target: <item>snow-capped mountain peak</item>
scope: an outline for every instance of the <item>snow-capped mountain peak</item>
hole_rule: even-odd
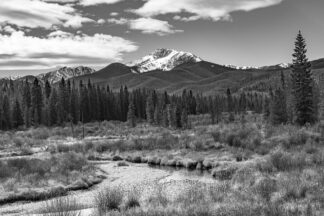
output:
[[[167,49],[161,48],[163,49],[158,49],[152,53],[136,61],[127,64],[127,66],[131,67],[134,73],[143,73],[156,70],[169,71],[182,64],[187,63],[195,63],[200,62],[203,60],[191,53],[187,52],[178,51],[171,49]]]
[[[91,68],[82,66],[77,67],[73,68],[69,67],[63,67],[55,71],[50,72],[41,74],[36,77],[44,81],[47,80],[51,83],[55,83],[59,81],[63,78],[66,80],[75,77],[90,74],[95,72],[95,70]]]

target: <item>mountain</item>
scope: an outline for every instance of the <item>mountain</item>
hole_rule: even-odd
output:
[[[279,64],[271,66],[259,67],[245,67],[225,66],[206,61],[188,52],[181,52],[170,49],[158,49],[152,53],[132,63],[126,65],[121,63],[113,63],[98,71],[85,67],[70,68],[66,67],[47,73],[36,76],[43,81],[47,79],[54,83],[59,82],[62,77],[73,80],[77,83],[81,82],[86,83],[90,80],[95,84],[104,87],[108,85],[113,90],[119,90],[121,86],[126,86],[131,90],[141,88],[149,88],[167,92],[173,94],[180,94],[185,89],[187,89],[208,95],[212,95],[219,92],[224,93],[228,87],[234,91],[239,91],[243,90],[250,91],[268,91],[270,86],[275,87],[280,84],[280,74],[282,70],[288,78],[291,71],[290,64]],[[319,59],[311,62],[314,76],[317,81],[319,76],[324,73],[324,59]],[[20,80],[27,79],[32,82],[35,76],[27,76],[19,79]]]
[[[63,78],[66,80],[74,77],[91,74],[95,72],[95,70],[91,68],[82,66],[80,66],[78,67],[73,68],[69,67],[63,67],[57,70],[46,73],[40,74],[36,76],[39,79],[43,81],[49,80],[48,81],[51,83],[55,83],[59,81]]]
[[[121,86],[127,86],[130,90],[140,88],[149,88],[176,94],[180,93],[185,89],[189,89],[198,92],[210,95],[221,92],[225,92],[228,87],[235,91],[239,91],[245,89],[252,91],[267,91],[269,85],[277,86],[280,81],[280,72],[283,71],[288,78],[291,70],[289,64],[279,64],[271,66],[259,67],[245,67],[225,66],[205,61],[193,54],[186,52],[181,52],[170,49],[159,49],[140,59],[128,64],[114,63],[94,73],[73,78],[77,82],[81,81],[86,82],[90,79],[92,83],[102,86],[108,86],[114,90],[119,90]],[[320,73],[324,73],[324,59],[320,60],[312,61],[312,64],[315,77]]]
[[[192,53],[173,50],[171,49],[167,49],[161,48],[163,49],[158,49],[152,53],[142,58],[126,65],[132,69],[132,72],[137,73],[143,73],[152,71],[157,70],[165,71],[169,71],[182,64],[187,63],[195,63],[200,62],[203,60],[198,57],[192,54]]]

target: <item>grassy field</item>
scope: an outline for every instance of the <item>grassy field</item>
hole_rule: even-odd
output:
[[[71,127],[55,128],[37,128],[24,131],[6,132],[1,133],[0,143],[1,153],[0,168],[1,196],[7,197],[11,194],[30,193],[31,189],[52,190],[59,185],[65,187],[73,185],[77,182],[86,182],[95,177],[96,167],[91,161],[119,161],[116,166],[126,166],[130,163],[145,163],[156,166],[205,170],[216,180],[212,184],[195,181],[183,181],[175,191],[173,183],[154,182],[150,185],[142,184],[130,189],[109,187],[105,191],[95,194],[95,200],[93,214],[98,216],[109,215],[196,215],[247,216],[251,215],[280,216],[296,215],[305,216],[319,216],[324,214],[324,145],[320,138],[318,125],[301,128],[292,125],[272,126],[261,122],[258,116],[252,117],[245,122],[210,124],[208,116],[191,117],[191,129],[177,130],[148,125],[143,123],[134,128],[129,128],[126,123],[115,122],[91,123],[84,126],[85,139],[83,139],[83,126],[79,125],[73,128],[73,134]],[[51,215],[78,215],[81,208],[75,200],[59,198],[43,207],[53,210]],[[67,214],[55,214],[53,209]],[[41,214],[50,215],[44,209]]]

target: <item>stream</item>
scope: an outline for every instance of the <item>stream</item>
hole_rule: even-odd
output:
[[[150,166],[146,164],[133,164],[129,163],[129,166],[119,167],[116,162],[104,162],[98,163],[95,165],[107,174],[107,178],[101,183],[88,190],[70,192],[68,196],[71,198],[76,199],[79,204],[84,208],[81,213],[81,216],[90,216],[94,208],[94,204],[95,195],[108,187],[117,187],[130,188],[138,185],[142,185],[144,189],[148,188],[153,182],[166,183],[172,183],[176,182],[181,183],[176,186],[178,190],[184,181],[197,181],[205,183],[215,183],[216,181],[212,177],[208,171],[177,169],[170,167]],[[29,215],[42,215],[34,213],[43,208],[46,201],[40,201],[38,202],[25,203],[21,202],[0,206],[0,215],[12,216]]]

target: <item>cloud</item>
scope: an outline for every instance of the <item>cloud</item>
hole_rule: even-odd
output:
[[[22,27],[35,28],[39,27],[49,29],[56,25],[68,27],[79,28],[82,26],[82,23],[90,22],[94,22],[94,20],[83,16],[74,8],[69,4],[65,4],[63,5],[55,3],[46,2],[38,0],[11,0],[9,1],[1,1],[0,6],[0,23],[8,23]]]
[[[49,2],[53,2],[57,3],[66,4],[72,3],[77,4],[83,6],[93,6],[103,4],[114,4],[122,1],[124,0],[44,0],[42,1]]]
[[[120,25],[124,25],[128,23],[129,21],[129,20],[125,18],[121,18],[117,19],[115,18],[111,18],[106,21],[109,23]]]
[[[175,19],[179,20],[188,21],[192,21],[200,19],[204,19],[216,21],[223,19],[230,19],[230,13],[237,11],[249,11],[261,8],[267,7],[281,3],[284,0],[176,0],[178,1],[170,0],[146,0],[146,3],[141,7],[137,9],[131,11],[141,16],[146,17],[151,17],[159,15],[168,14],[179,14],[183,12],[188,12],[186,13],[192,14],[188,17],[175,16]]]
[[[114,4],[119,2],[123,0],[81,0],[79,3],[80,5],[85,6],[92,6],[102,4]]]
[[[143,32],[141,33],[148,34],[157,34],[162,36],[167,34],[171,34],[179,32],[184,32],[181,30],[177,30],[173,29],[173,26],[171,25],[166,21],[159,20],[151,18],[140,18],[138,19],[130,20],[129,25],[131,30],[139,30]]]
[[[128,25],[131,30],[138,30],[142,32],[144,34],[156,34],[162,36],[179,32],[183,32],[182,30],[178,30],[174,29],[174,27],[166,21],[158,20],[159,19],[147,18],[130,19],[122,18],[117,19],[115,18],[111,18],[106,21],[109,23],[111,23],[119,25]]]
[[[99,24],[104,24],[106,21],[104,19],[100,19],[96,22]]]
[[[118,12],[112,12],[111,11],[110,16],[114,16],[113,17],[120,15],[119,14]]]
[[[74,66],[80,65],[99,66],[104,66],[111,62],[121,61],[123,54],[135,51],[139,48],[131,41],[118,37],[102,34],[96,34],[92,36],[83,34],[81,35],[74,35],[70,33],[61,31],[57,31],[50,33],[47,37],[43,38],[30,36],[26,36],[24,32],[16,31],[9,35],[0,34],[0,56],[6,56],[6,58],[0,58],[0,66],[2,70],[23,69],[41,69],[55,67],[59,65]]]

